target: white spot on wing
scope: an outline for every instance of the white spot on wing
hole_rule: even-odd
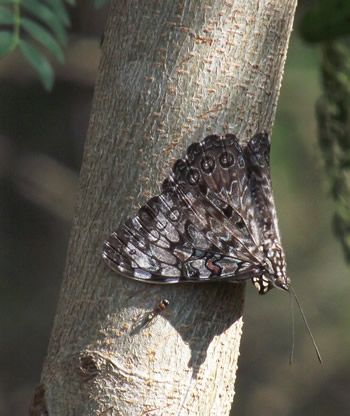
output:
[[[174,277],[181,277],[181,273],[179,269],[175,267],[170,266],[169,266],[162,267],[161,272],[161,273],[163,276]]]
[[[165,263],[174,265],[177,264],[177,260],[175,256],[169,251],[154,245],[151,246],[152,254],[153,256],[157,258],[160,262],[164,262]]]
[[[254,285],[259,292],[261,288],[261,286],[258,278],[253,278],[252,280]]]
[[[134,275],[136,278],[145,279],[150,279],[152,276],[152,274],[144,270],[140,269],[135,269],[134,271]]]

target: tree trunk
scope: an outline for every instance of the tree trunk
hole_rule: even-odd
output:
[[[244,297],[244,285],[224,284],[157,286],[134,282],[112,272],[102,263],[101,252],[103,241],[134,209],[159,190],[159,186],[175,159],[183,155],[187,146],[211,133],[235,133],[244,143],[256,132],[271,131],[296,4],[296,0],[177,0],[126,0],[112,2],[103,46],[103,56],[100,66],[81,174],[80,187],[75,219],[68,251],[66,270],[40,387],[35,398],[32,414],[40,414],[46,406],[49,416],[58,415],[228,415],[234,395],[234,385],[242,326],[242,312]],[[144,327],[134,330],[137,325],[164,297],[171,301],[167,310]]]

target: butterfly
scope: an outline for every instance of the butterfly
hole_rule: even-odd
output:
[[[162,284],[194,282],[218,282],[225,281],[235,283],[250,279],[261,295],[276,287],[289,291],[290,281],[286,274],[286,263],[279,232],[270,176],[270,141],[267,133],[257,133],[243,146],[234,134],[208,136],[200,142],[191,144],[184,158],[177,160],[170,174],[163,182],[160,194],[147,201],[134,217],[130,218],[111,234],[104,244],[103,257],[110,268],[132,279],[149,283]]]

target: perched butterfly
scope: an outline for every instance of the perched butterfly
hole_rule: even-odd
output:
[[[260,294],[264,294],[274,287],[288,290],[290,282],[286,274],[286,265],[278,228],[275,206],[272,193],[269,162],[270,144],[267,133],[257,133],[245,146],[241,146],[237,138],[230,133],[224,136],[212,135],[207,137],[199,143],[192,143],[187,150],[186,157],[176,162],[170,175],[163,183],[161,194],[152,198],[138,210],[138,214],[121,225],[104,244],[103,257],[111,268],[130,278],[150,283],[172,283],[218,281],[239,282],[250,278]]]

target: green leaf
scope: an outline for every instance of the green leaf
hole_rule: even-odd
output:
[[[110,1],[108,0],[94,0],[94,6],[95,8],[99,8],[103,6],[108,2]]]
[[[22,7],[29,11],[33,16],[39,19],[48,26],[57,37],[60,42],[65,45],[67,41],[67,35],[66,31],[65,26],[57,16],[53,12],[51,9],[39,1],[37,0],[26,0],[22,3]]]
[[[76,5],[76,1],[74,0],[65,0],[66,3],[72,6],[75,6]]]
[[[21,20],[21,24],[24,29],[29,34],[37,41],[47,48],[57,59],[60,63],[64,63],[64,54],[62,49],[59,44],[50,33],[47,29],[35,22],[24,17]]]
[[[14,23],[14,17],[13,12],[4,7],[0,6],[0,24],[9,24],[9,25]]]
[[[63,2],[61,1],[63,0],[46,0],[47,3],[52,7],[52,11],[57,15],[65,26],[70,26],[70,19]]]
[[[8,54],[12,50],[14,46],[14,42],[15,42],[13,33],[2,31],[4,32],[0,32],[0,57],[2,57]]]
[[[45,56],[44,56],[34,47],[29,43],[21,39],[19,46],[22,53],[27,60],[33,67],[37,71],[44,86],[46,90],[50,91],[52,88],[54,80],[54,73],[51,65]]]

